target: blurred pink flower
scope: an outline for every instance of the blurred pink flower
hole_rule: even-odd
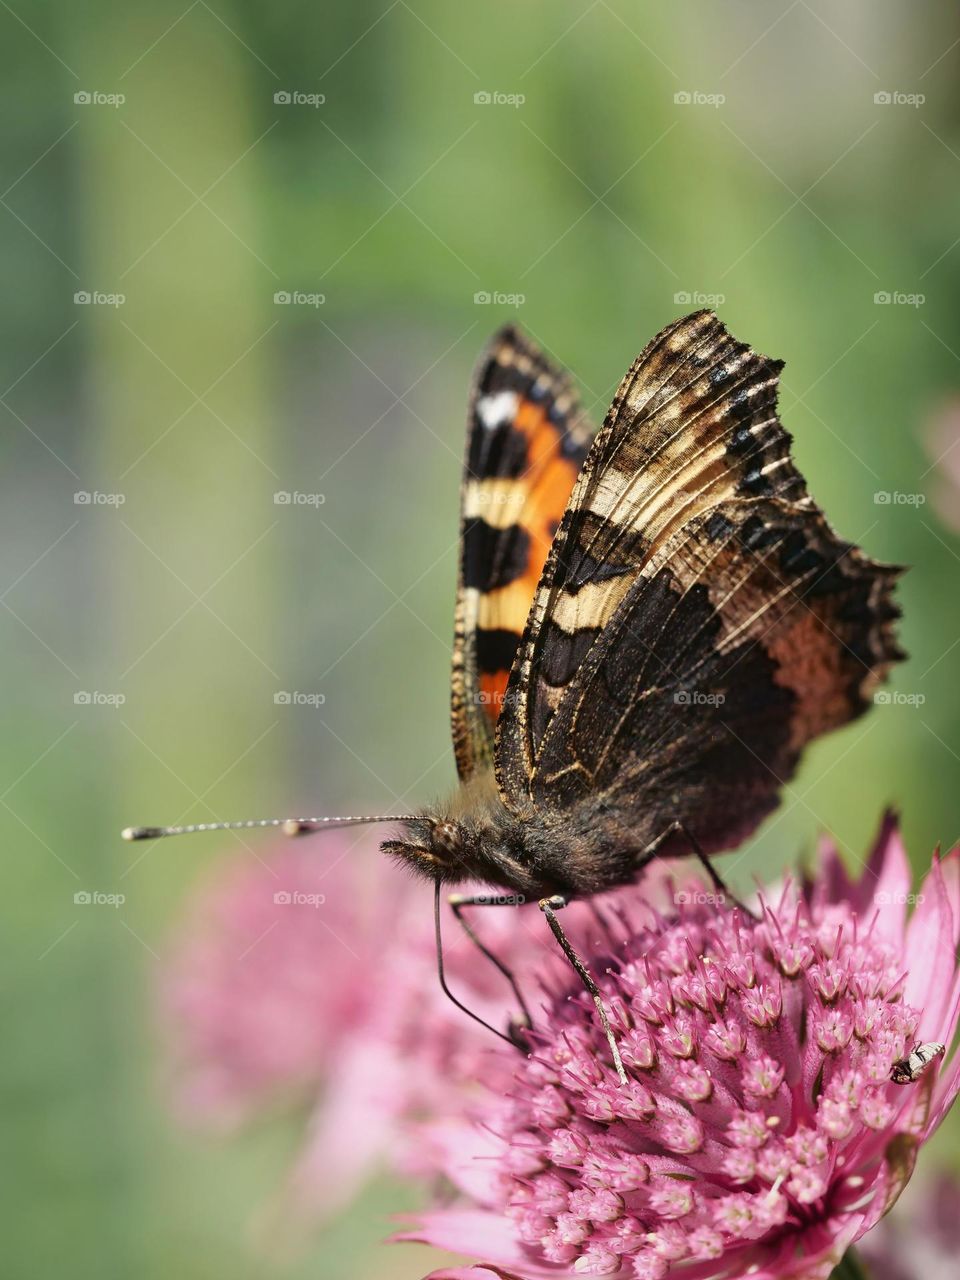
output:
[[[306,1104],[311,1112],[302,1151],[285,1193],[289,1208],[313,1214],[331,1213],[348,1199],[380,1162],[408,1171],[432,1175],[446,1158],[445,1132],[428,1128],[427,1120],[460,1115],[484,1086],[510,1083],[516,1054],[492,1054],[497,1039],[453,1006],[438,987],[431,890],[382,857],[372,841],[328,836],[277,845],[263,860],[219,864],[194,892],[168,946],[160,977],[161,1028],[177,1110],[188,1123],[224,1131],[282,1103]],[[504,977],[479,953],[446,910],[444,922],[444,950],[448,982],[468,1006],[492,1025],[505,1030],[516,1005]],[[554,945],[536,909],[472,908],[470,918],[496,954],[517,965],[532,1000],[542,954],[552,958]],[[592,919],[586,906],[571,908],[572,921]],[[420,1121],[410,1142],[407,1121]]]
[[[489,1057],[503,1060],[493,1091],[471,1107],[470,1117],[429,1126],[435,1148],[447,1151],[445,1170],[466,1202],[420,1215],[418,1228],[402,1236],[482,1260],[478,1266],[438,1270],[433,1278],[616,1276],[655,1280],[665,1276],[819,1280],[887,1211],[910,1178],[918,1150],[941,1121],[960,1086],[960,1055],[943,1065],[938,1058],[912,1085],[891,1084],[890,1067],[919,1040],[952,1043],[960,1001],[956,951],[960,930],[960,855],[935,861],[918,894],[912,895],[909,868],[898,833],[888,819],[863,879],[852,884],[834,850],[826,848],[817,878],[802,891],[790,883],[762,901],[758,921],[703,894],[676,895],[678,906],[656,912],[633,887],[609,896],[607,938],[578,939],[611,1007],[630,1079],[628,1088],[619,1087],[591,1003],[558,959],[538,960],[549,996],[539,1020],[532,1056],[527,1061],[494,1044]]]
[[[323,858],[305,844],[285,843],[267,860],[219,863],[194,893],[173,938],[160,976],[163,1023],[177,1103],[185,1119],[225,1129],[278,1100],[308,1098],[329,1072],[352,1028],[366,1018],[373,993],[364,979],[374,962],[372,930],[363,923],[370,906],[364,902],[354,854],[342,841],[330,843]]]
[[[865,1237],[858,1249],[861,1259],[866,1263],[870,1280],[956,1280],[960,1255],[960,1183],[955,1176],[942,1172],[932,1179],[917,1178],[911,1182],[896,1210]]]

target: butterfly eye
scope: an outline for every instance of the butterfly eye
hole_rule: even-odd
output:
[[[434,825],[432,833],[434,848],[445,854],[456,854],[462,849],[463,841],[462,831],[458,824],[450,821],[440,821]]]

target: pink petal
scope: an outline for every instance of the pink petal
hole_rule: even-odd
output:
[[[399,1096],[399,1090],[389,1087],[393,1074],[386,1054],[372,1054],[364,1036],[357,1036],[349,1048],[345,1047],[336,1075],[330,1080],[312,1119],[305,1150],[292,1176],[292,1192],[301,1205],[328,1216],[349,1201],[385,1154],[395,1133],[396,1111],[393,1099]]]
[[[417,1214],[418,1226],[412,1230],[398,1233],[393,1240],[426,1243],[453,1253],[471,1255],[488,1260],[495,1267],[500,1265],[521,1269],[524,1276],[557,1276],[557,1271],[530,1264],[509,1220],[496,1213],[482,1211],[450,1209]]]
[[[935,1085],[930,1113],[924,1135],[926,1140],[940,1125],[955,1101],[960,1088],[960,1052],[955,1052],[952,1058],[941,1071],[940,1076]],[[960,992],[960,979],[954,988],[953,1015],[955,1021],[957,999]]]
[[[813,883],[817,902],[830,903],[853,900],[856,889],[848,874],[836,844],[830,836],[822,835],[818,842],[818,847],[815,879]]]
[[[525,1280],[517,1273],[504,1271],[498,1268],[494,1269],[480,1265],[470,1265],[462,1267],[446,1268],[430,1273],[424,1280]],[[557,1279],[562,1280],[562,1276]]]
[[[948,865],[951,890],[947,886],[947,879],[939,859],[935,858],[930,871],[922,883],[917,906],[910,920],[906,933],[905,958],[908,972],[904,999],[923,1011],[917,1034],[920,1040],[939,1039],[943,1029],[956,969],[957,920],[951,907],[951,896],[956,875],[956,863],[952,860]]]
[[[887,940],[899,948],[903,943],[906,907],[912,886],[912,874],[895,814],[888,810],[884,815],[872,854],[858,886],[856,897],[852,901],[855,909],[869,921],[876,911],[875,936]]]
[[[417,1142],[428,1147],[428,1168],[442,1168],[457,1188],[480,1205],[490,1205],[496,1202],[496,1185],[506,1148],[504,1142],[486,1129],[481,1129],[468,1120],[450,1120],[418,1126]]]
[[[956,928],[960,931],[960,846],[956,846],[941,862],[941,868]],[[949,1047],[953,1041],[960,1012],[960,968],[954,976],[949,998],[946,1003],[944,1022],[939,1037],[941,1041]]]

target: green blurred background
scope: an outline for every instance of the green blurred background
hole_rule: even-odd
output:
[[[515,3],[180,0],[142,5],[15,0],[0,5],[3,114],[0,258],[5,288],[0,355],[4,433],[1,604],[5,722],[0,799],[8,886],[2,896],[3,1275],[13,1277],[421,1277],[426,1252],[379,1247],[389,1210],[413,1204],[413,1192],[381,1183],[294,1261],[272,1265],[251,1247],[249,1222],[279,1181],[297,1142],[294,1127],[266,1126],[226,1146],[203,1146],[175,1131],[158,1088],[148,990],[167,928],[202,865],[246,851],[211,841],[132,850],[116,838],[124,823],[416,805],[453,783],[446,708],[459,468],[468,372],[493,327],[517,318],[576,373],[597,418],[625,367],[653,332],[709,294],[738,336],[787,361],[781,407],[812,489],[841,531],[879,557],[913,565],[901,591],[908,662],[894,685],[907,696],[812,749],[784,804],[730,874],[739,885],[784,866],[828,828],[856,861],[886,801],[900,804],[915,866],[958,830],[960,543],[927,505],[875,502],[875,493],[925,494],[932,480],[921,434],[932,409],[960,388],[960,122],[957,95],[960,19],[952,6],[888,2]],[[76,907],[74,892],[125,893],[122,910]],[[277,690],[323,692],[322,708],[275,705]],[[276,491],[323,493],[323,506],[276,505]],[[923,305],[874,303],[882,291],[925,295]],[[923,94],[923,104],[875,103],[875,93]],[[123,705],[76,702],[77,693],[124,695]],[[474,102],[476,93],[522,95],[522,104]],[[512,303],[476,303],[475,294],[515,295]],[[125,298],[76,303],[81,292]],[[283,304],[276,293],[324,296]]]

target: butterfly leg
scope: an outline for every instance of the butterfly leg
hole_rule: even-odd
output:
[[[682,835],[687,842],[693,854],[701,864],[716,892],[725,901],[730,901],[750,918],[755,918],[754,913],[741,902],[727,886],[701,846],[692,833],[681,821],[675,820],[644,850],[643,863],[659,855],[659,850],[670,837],[676,834]]]
[[[626,1085],[628,1081],[617,1042],[610,1024],[609,1016],[601,994],[591,974],[565,934],[555,912],[568,905],[568,899],[560,894],[539,900],[539,906],[563,952],[593,999],[604,1032],[610,1046],[616,1071],[621,1085]]]
[[[441,918],[441,884],[439,877],[435,882],[434,909],[437,964],[439,982],[442,990],[449,1000],[466,1015],[501,1039],[525,1053],[529,1051],[526,1043],[520,1043],[520,1036],[506,1035],[498,1030],[470,1009],[454,995],[446,982],[442,943]]]
[[[450,894],[448,901],[458,922],[468,937],[482,954],[489,960],[506,979],[521,1010],[520,1016],[511,1019],[511,1038],[515,1037],[519,1047],[526,1051],[528,1047],[523,1036],[523,1031],[532,1027],[532,1017],[515,975],[505,963],[483,943],[462,913],[466,906],[520,906],[525,899],[517,896],[493,897],[486,895],[469,896],[458,894]]]

